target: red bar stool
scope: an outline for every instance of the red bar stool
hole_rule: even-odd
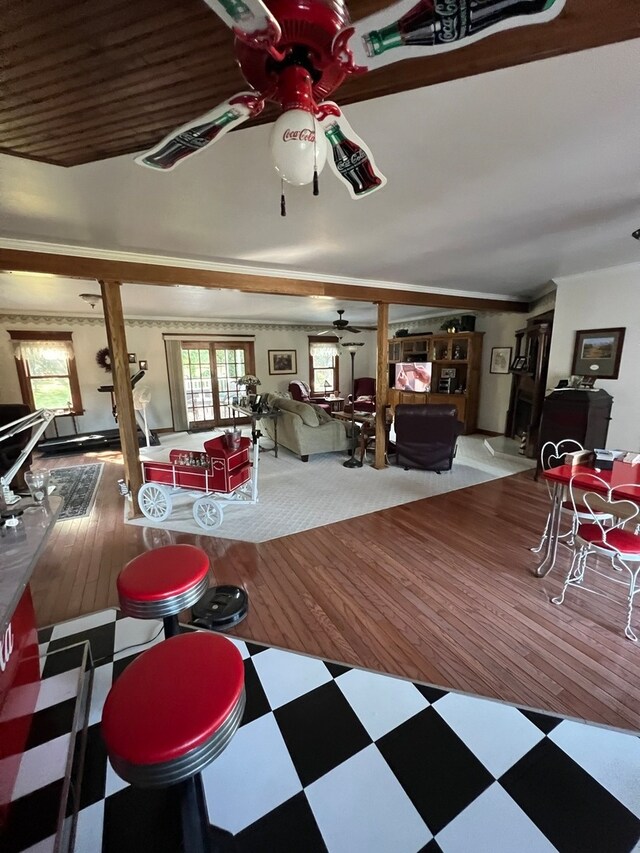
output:
[[[183,841],[185,853],[209,853],[213,850],[233,849],[231,833],[210,826],[200,772],[225,749],[240,723],[245,708],[244,667],[240,653],[230,641],[218,634],[206,632],[193,632],[171,638],[149,649],[132,662],[117,680],[107,696],[102,715],[102,732],[112,766],[120,777],[134,786],[156,788],[180,785]]]
[[[188,544],[178,544],[165,546],[143,553],[129,562],[121,571],[116,582],[121,610],[128,616],[141,619],[163,619],[166,639],[179,634],[178,614],[198,601],[209,588],[209,558],[203,550]]]

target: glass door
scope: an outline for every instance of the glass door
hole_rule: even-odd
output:
[[[254,343],[236,342],[200,342],[182,341],[182,360],[184,388],[187,416],[190,429],[203,429],[226,425],[233,423],[232,400],[245,392],[244,387],[238,391],[237,379],[248,373],[254,373]]]
[[[247,392],[245,388],[238,389],[237,380],[247,374],[254,374],[254,343],[234,342],[214,342],[212,346],[214,353],[215,363],[214,406],[215,411],[216,425],[225,425],[233,422],[232,400],[241,396]]]
[[[187,417],[190,428],[205,428],[215,426],[215,412],[213,402],[213,382],[211,352],[211,346],[209,342],[186,342],[182,343],[182,355],[183,377]]]

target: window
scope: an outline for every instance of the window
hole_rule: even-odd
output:
[[[309,345],[310,383],[311,393],[322,396],[331,393],[339,393],[339,372],[338,339],[334,337],[309,336]]]
[[[83,410],[72,342],[72,333],[51,333],[10,331],[21,389],[24,402],[34,409],[46,408],[55,410],[70,411],[76,414],[82,414]]]

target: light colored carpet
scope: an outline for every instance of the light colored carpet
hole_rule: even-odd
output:
[[[211,533],[223,538],[254,542],[262,542],[481,483],[525,470],[527,465],[520,461],[492,457],[484,446],[482,436],[461,436],[453,469],[440,475],[430,472],[391,467],[379,472],[366,463],[362,469],[345,469],[342,464],[346,454],[334,453],[311,455],[307,464],[281,446],[277,460],[271,452],[261,454],[259,472],[259,502],[256,506],[225,503],[223,523]],[[160,525],[143,517],[127,523],[201,535],[208,534],[195,523],[192,514],[193,497],[186,493],[174,496],[172,515]],[[194,434],[180,433],[162,436],[162,446],[141,450],[141,459],[168,460],[169,449],[202,450],[204,441],[220,432]],[[267,439],[261,439],[265,448],[272,445]]]

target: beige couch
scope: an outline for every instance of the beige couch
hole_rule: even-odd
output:
[[[263,399],[270,408],[280,409],[277,425],[278,444],[301,456],[302,461],[307,462],[310,454],[346,450],[350,447],[346,423],[333,418],[318,406],[268,394]],[[273,441],[275,438],[275,422],[271,419],[260,420],[260,430]]]

